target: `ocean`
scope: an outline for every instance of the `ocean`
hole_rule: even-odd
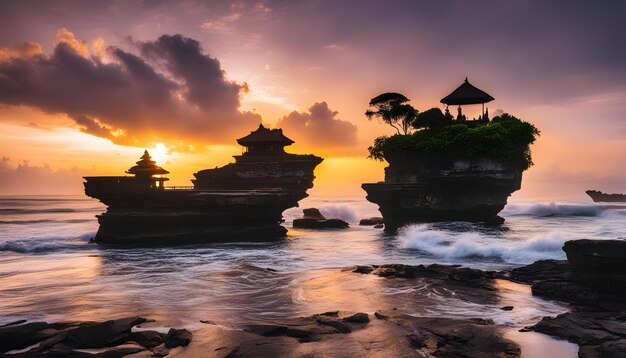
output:
[[[344,268],[361,264],[403,263],[412,265],[433,263],[456,264],[487,270],[500,270],[534,262],[540,259],[565,259],[561,246],[565,241],[584,238],[607,239],[626,237],[626,206],[568,202],[511,202],[501,214],[506,220],[503,225],[493,226],[460,222],[433,223],[407,226],[395,235],[384,234],[382,230],[357,225],[361,218],[379,215],[376,206],[361,198],[311,197],[301,201],[301,207],[287,210],[284,215],[289,237],[278,242],[266,243],[212,244],[187,246],[122,249],[103,246],[90,242],[98,227],[95,215],[104,211],[104,206],[97,201],[80,196],[22,196],[18,197],[0,197],[0,325],[22,319],[54,321],[69,320],[103,320],[131,315],[146,316],[172,326],[197,327],[202,319],[229,325],[337,310],[374,312],[378,308],[396,307],[410,314],[458,317],[485,317],[517,329],[536,322],[543,316],[566,312],[566,306],[560,303],[532,297],[527,286],[502,282],[502,302],[521,308],[504,314],[499,305],[470,303],[454,297],[448,292],[424,292],[423,287],[401,284],[370,275],[358,277]],[[292,221],[305,207],[317,207],[328,217],[340,217],[352,225],[346,230],[300,230],[292,228]],[[411,302],[422,301],[419,309]]]

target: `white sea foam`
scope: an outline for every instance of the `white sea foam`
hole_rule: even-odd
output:
[[[601,216],[603,217],[612,218],[626,218],[626,210],[624,209],[613,209],[611,210],[607,210],[603,212]]]
[[[454,233],[447,231],[432,230],[426,225],[414,225],[403,228],[399,236],[403,243],[405,248],[415,249],[433,256],[450,260],[468,258],[494,258],[513,263],[531,263],[540,259],[564,259],[565,257],[562,247],[564,242],[576,238],[574,235],[559,231],[551,231],[545,234],[538,235],[528,240],[513,241],[509,240],[501,243],[494,243],[493,238],[486,238],[478,233]]]
[[[11,252],[27,254],[32,254],[54,252],[62,250],[83,248],[87,242],[95,236],[95,232],[73,237],[50,237],[26,239],[10,240],[0,243],[0,252]]]
[[[601,206],[593,204],[558,203],[540,203],[509,203],[500,214],[506,216],[526,215],[542,217],[551,216],[588,216],[592,217],[596,216],[600,216],[605,209]]]
[[[349,206],[345,205],[324,205],[319,207],[320,212],[327,218],[338,218],[350,223],[354,223],[358,221],[357,214],[355,210]]]

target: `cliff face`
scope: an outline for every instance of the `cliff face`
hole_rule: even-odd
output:
[[[235,157],[237,161],[220,168],[202,170],[194,174],[195,178],[193,182],[196,189],[209,190],[219,189],[245,190],[264,188],[278,188],[290,191],[296,191],[304,193],[313,186],[314,174],[314,169],[323,159],[313,155],[300,155],[284,153],[254,155],[253,153],[247,153],[242,156]]]
[[[362,188],[367,192],[367,200],[377,204],[384,218],[386,230],[394,231],[399,227],[408,223],[440,221],[476,221],[501,222],[502,218],[496,216],[504,207],[510,194],[521,188],[522,171],[505,163],[487,158],[430,158],[414,155],[408,152],[398,152],[387,157],[390,166],[385,169],[385,183],[362,184]]]
[[[149,188],[137,189],[135,185],[124,184],[135,179],[121,177],[119,185],[112,183],[101,184],[99,178],[86,177],[85,193],[108,206],[106,213],[97,215],[100,226],[94,240],[103,243],[126,244],[172,244],[200,242],[248,241],[268,241],[278,239],[286,234],[286,229],[280,225],[283,211],[298,204],[307,193],[295,193],[278,189],[230,191],[214,191],[163,189]]]

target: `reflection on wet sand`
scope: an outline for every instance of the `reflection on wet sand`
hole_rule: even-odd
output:
[[[572,349],[571,345],[516,332],[520,328],[534,323],[544,315],[554,315],[568,310],[563,305],[533,297],[527,286],[497,279],[488,282],[490,289],[480,289],[450,280],[436,280],[424,277],[397,279],[355,273],[352,268],[334,268],[299,271],[280,270],[243,263],[218,264],[207,261],[202,248],[157,249],[149,250],[100,250],[100,255],[81,256],[69,254],[52,270],[40,263],[37,256],[29,257],[29,269],[0,277],[0,292],[17,294],[25,288],[32,290],[32,282],[36,281],[40,290],[56,290],[46,295],[47,299],[27,302],[28,312],[18,308],[23,301],[2,300],[1,311],[26,314],[37,307],[43,319],[53,321],[61,319],[104,320],[126,316],[139,315],[158,320],[153,325],[164,327],[185,327],[195,331],[193,344],[180,352],[185,354],[232,345],[242,341],[254,341],[262,338],[240,330],[247,325],[305,317],[330,311],[367,312],[373,320],[366,331],[356,330],[349,335],[331,335],[318,342],[299,345],[290,337],[281,337],[272,342],[282,345],[281,354],[290,355],[308,354],[316,350],[335,352],[339,356],[361,351],[365,354],[373,345],[385,353],[404,354],[397,341],[407,333],[396,327],[373,318],[376,311],[390,311],[415,317],[446,317],[456,319],[470,319],[476,317],[491,319],[527,350],[532,351],[533,346],[551,347],[552,342],[558,349]],[[258,249],[253,245],[242,250],[246,256],[244,262],[253,262]],[[60,279],[69,282],[61,296],[56,289]],[[501,306],[515,306],[512,311],[502,311]],[[114,289],[123,286],[124,290]]]

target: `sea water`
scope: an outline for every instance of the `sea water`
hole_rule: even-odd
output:
[[[186,246],[124,249],[106,247],[90,242],[98,227],[95,215],[106,209],[97,201],[82,197],[24,196],[20,197],[0,197],[0,325],[21,319],[54,321],[65,320],[103,320],[131,315],[141,315],[160,320],[165,324],[192,327],[202,320],[211,320],[227,325],[232,325],[337,310],[373,312],[378,309],[398,307],[410,314],[436,316],[489,318],[516,329],[535,323],[543,316],[566,312],[565,304],[531,297],[528,286],[499,281],[501,302],[497,305],[471,303],[454,297],[450,292],[436,292],[398,280],[388,280],[373,276],[356,275],[341,269],[354,265],[400,263],[416,265],[433,263],[454,264],[489,270],[500,270],[534,262],[540,259],[566,259],[561,247],[565,241],[585,238],[610,239],[626,236],[626,206],[589,203],[512,202],[500,213],[506,220],[503,225],[491,226],[461,222],[409,225],[392,236],[370,226],[358,226],[359,219],[379,215],[376,206],[360,198],[328,197],[311,197],[301,201],[301,208],[288,209],[284,215],[289,233],[287,239],[269,243],[212,244]],[[292,228],[292,221],[307,207],[318,207],[326,217],[338,217],[350,223],[348,230],[301,230]],[[515,310],[508,312],[499,309],[505,305],[515,305]]]

